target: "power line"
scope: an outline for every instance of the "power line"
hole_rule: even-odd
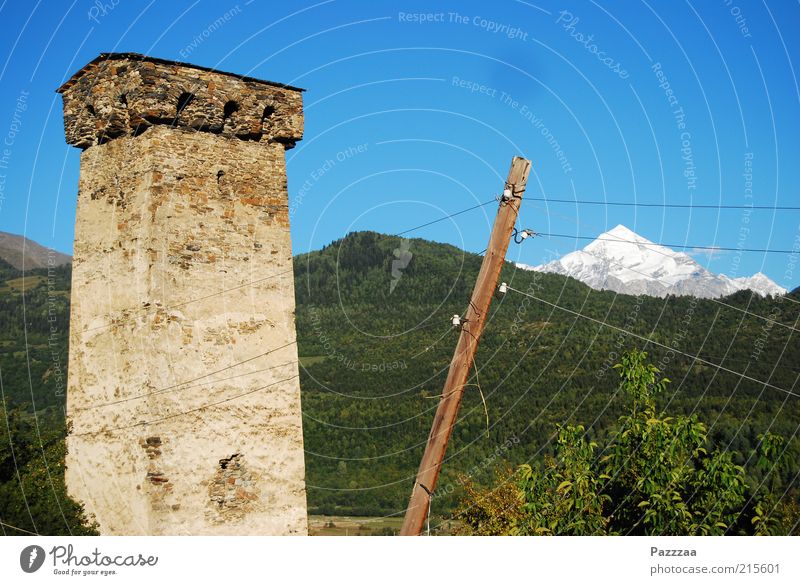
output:
[[[799,254],[800,250],[787,250],[765,249],[731,247],[709,246],[700,246],[685,244],[675,244],[644,242],[638,242],[626,240],[597,237],[581,236],[564,234],[541,232],[537,232],[538,235],[552,237],[580,240],[603,241],[632,244],[636,245],[649,247],[656,246],[674,248],[702,250],[723,251],[759,252],[768,253]]]
[[[792,331],[798,330],[794,327],[749,311],[724,302],[715,298],[709,298],[708,300],[720,305],[766,321]],[[545,209],[540,206],[534,205],[534,207],[549,215],[554,215],[571,222],[577,226],[581,226],[590,227],[585,222],[581,222],[573,218]],[[625,265],[618,261],[611,259],[605,259],[610,262],[625,269],[642,275],[648,278],[654,278],[653,276]],[[656,248],[651,251],[668,258],[673,256]],[[674,285],[661,280],[655,277],[655,280],[671,289]],[[784,295],[783,298],[791,302],[800,304],[788,295]],[[619,237],[616,241],[636,243]],[[602,259],[600,256],[585,251],[585,247],[582,251],[586,253]]]
[[[293,272],[293,268],[285,271],[267,276],[256,280],[247,282],[200,297],[170,305],[161,307],[157,305],[153,306],[139,307],[131,307],[126,310],[132,310],[136,312],[145,312],[154,309],[170,310],[196,302],[210,298],[235,290],[263,282],[270,279]],[[115,324],[112,317],[112,323],[96,326],[82,331],[85,333],[100,329],[108,328]],[[116,320],[125,322],[135,318],[135,315],[121,319]],[[121,309],[119,312],[125,311],[126,309]],[[112,314],[106,314],[109,318]]]
[[[728,356],[719,357],[721,356],[709,356],[705,355],[702,359],[710,360],[714,359],[719,360],[722,362],[727,361],[742,363],[748,365],[748,366],[754,364],[752,359],[737,358]],[[784,366],[777,364],[770,364],[770,367],[786,370],[796,373],[800,373],[800,369],[790,366]]]
[[[223,404],[254,393],[276,385],[299,377],[299,374],[280,380],[271,383],[228,398],[211,403],[206,404],[200,407],[177,413],[156,419],[113,428],[99,430],[73,434],[72,436],[86,436],[106,433],[159,423],[168,420],[189,414],[202,411],[209,408]]]
[[[226,381],[246,376],[262,373],[283,367],[298,364],[299,360],[294,360],[288,362],[240,374],[231,375],[223,378],[219,378],[194,384],[183,386],[175,389],[183,390],[214,383]],[[234,365],[229,367],[232,368],[236,366]],[[166,390],[161,392],[167,392]]]
[[[280,276],[287,274],[292,273],[292,269],[274,274],[229,288],[214,292],[207,295],[178,303],[162,307],[131,307],[127,310],[132,310],[137,312],[142,311],[142,312],[160,308],[164,310],[174,309],[189,304],[210,298],[235,290],[256,284]],[[492,199],[483,203],[443,216],[439,218],[405,230],[394,235],[399,236],[432,225],[485,206],[496,201],[496,199]],[[82,331],[85,333],[100,329],[108,328],[114,325],[114,322],[97,326]],[[136,317],[132,316],[121,320],[124,322]]]
[[[27,534],[30,535],[40,536],[40,534],[36,532],[32,532],[12,525],[8,524],[4,522],[0,521],[0,525],[4,527],[19,531]]]
[[[287,344],[200,376],[169,386],[148,392],[108,402],[75,409],[77,411],[90,410],[122,403],[165,393],[171,391],[192,387],[187,385],[221,372],[226,371],[267,355],[296,343],[296,339]],[[163,307],[164,310],[171,309],[202,300],[233,290],[259,283],[272,278],[294,272],[290,269],[261,279],[242,284],[197,298]],[[492,199],[483,203],[449,214],[437,219],[406,230],[395,235],[402,235],[462,214],[497,201]],[[298,362],[290,362],[276,366],[223,379],[223,380],[261,372]],[[113,323],[88,329],[84,332],[110,327]],[[139,311],[151,309],[153,307],[135,307]],[[212,380],[206,383],[218,382],[222,380]],[[129,320],[134,317],[127,317],[125,321]]]
[[[708,298],[707,300],[728,308],[733,309],[749,316],[763,320],[771,324],[787,329],[791,331],[800,332],[799,330],[792,326],[770,318],[758,314],[725,302],[715,298]],[[618,262],[612,261],[612,263],[616,264],[626,269],[642,275],[649,278],[654,278],[646,273],[634,269],[626,266]],[[673,285],[659,279],[655,278],[655,280],[664,285],[671,288]],[[598,255],[590,254],[591,255],[600,258]]]
[[[721,205],[699,204],[652,203],[613,201],[583,200],[571,199],[545,198],[538,198],[534,197],[528,199],[550,203],[562,203],[613,206],[638,207],[663,208],[704,209],[709,209],[754,210],[771,210],[800,211],[800,207],[794,206],[771,206],[749,205]]]
[[[491,203],[496,203],[497,199],[492,199],[485,202],[462,210],[451,214],[446,215],[440,218],[414,227],[395,234],[397,237],[405,234],[440,222],[462,214],[485,206]]]
[[[226,371],[255,360],[295,344],[296,340],[289,342],[289,343],[227,366],[206,374],[169,386],[149,392],[104,403],[73,409],[77,411],[92,410],[98,408],[113,405],[164,393],[181,389],[185,389],[187,384],[198,381],[221,372]],[[253,374],[298,362],[290,362],[279,366],[273,366],[257,372],[251,372],[247,374]],[[239,376],[234,376],[220,380],[212,380],[205,383],[211,383],[233,378]]]
[[[686,356],[705,364],[757,383],[780,391],[793,396],[800,397],[800,395],[791,391],[757,379],[737,371],[731,370],[720,365],[706,360],[696,355],[687,353],[622,328],[562,306],[556,304],[536,296],[508,286],[508,290],[510,290],[558,309],[594,322],[600,325],[614,329],[643,341]]]
[[[792,331],[797,331],[797,329],[791,326],[758,314],[759,313],[752,313],[746,309],[732,305],[718,299],[710,298],[708,300],[722,306],[757,318]],[[612,258],[607,260],[613,264],[630,271],[655,280],[671,290],[674,285],[641,271],[624,264]],[[571,217],[550,211],[546,212],[557,216],[573,223],[577,226],[588,225],[584,222],[581,222]],[[656,248],[652,251],[667,258],[671,258],[673,256]],[[588,253],[584,247],[583,251],[597,258],[602,258],[596,254]],[[619,237],[619,242],[627,242],[636,243],[624,239]],[[784,298],[794,301],[791,297],[785,295]],[[536,209],[542,209],[542,207],[535,205]]]
[[[725,307],[733,309],[747,315],[763,320],[767,322],[787,329],[791,331],[799,331],[795,327],[763,316],[735,306],[714,298],[709,298],[708,300]],[[597,258],[607,260],[611,263],[616,265],[622,268],[655,280],[669,289],[672,289],[673,285],[646,273],[625,265],[618,261],[611,259],[609,260],[598,255],[582,250],[586,253]],[[617,241],[625,243],[637,243],[633,241],[620,238],[619,240],[609,240],[612,241]],[[655,249],[653,251],[666,257],[671,257],[670,255]]]

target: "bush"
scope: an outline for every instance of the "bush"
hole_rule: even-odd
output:
[[[582,425],[558,427],[555,454],[536,467],[523,465],[488,491],[469,484],[456,516],[461,522],[462,534],[572,535],[709,535],[738,534],[788,534],[797,529],[798,511],[796,497],[776,498],[784,439],[769,433],[759,436],[759,446],[751,456],[762,479],[754,486],[748,486],[745,469],[733,461],[737,453],[710,448],[706,426],[695,415],[670,417],[656,409],[656,397],[670,383],[648,359],[645,352],[633,351],[625,353],[618,365],[621,391],[626,398],[626,413],[621,416],[604,449],[599,453]]]

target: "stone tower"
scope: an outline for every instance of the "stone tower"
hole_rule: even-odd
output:
[[[185,64],[126,53],[99,55],[57,90],[63,95],[66,142],[82,149],[73,264],[67,412],[70,423],[66,479],[68,490],[96,519],[103,534],[307,534],[303,448],[285,154],[303,136],[302,89]]]

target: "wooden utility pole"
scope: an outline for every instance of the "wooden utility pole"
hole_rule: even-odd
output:
[[[469,376],[497,283],[504,261],[530,171],[530,160],[514,156],[489,241],[466,314],[458,341],[417,476],[401,530],[400,535],[420,535],[429,510],[430,500],[435,489],[448,442],[454,426],[466,382]]]

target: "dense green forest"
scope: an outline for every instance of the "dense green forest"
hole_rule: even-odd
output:
[[[797,397],[684,356],[690,354],[777,387],[797,392],[799,341],[793,330],[800,314],[797,291],[782,299],[762,298],[743,291],[717,302],[686,297],[657,298],[628,296],[592,289],[571,278],[520,270],[507,263],[500,278],[513,288],[583,315],[579,316],[512,291],[495,300],[477,357],[478,374],[469,383],[479,383],[487,410],[476,385],[467,389],[433,506],[433,514],[446,518],[459,498],[461,473],[479,483],[492,481],[494,466],[503,460],[513,465],[535,461],[552,452],[557,424],[585,424],[590,438],[602,443],[623,410],[616,374],[612,368],[626,349],[643,349],[674,383],[657,399],[673,413],[697,414],[707,423],[709,440],[722,448],[746,455],[756,446],[758,434],[770,431],[789,440],[781,487],[796,484],[800,461],[800,446],[795,436],[800,420]],[[457,337],[448,320],[454,313],[463,315],[482,259],[451,246],[415,239],[405,245],[413,257],[397,279],[392,277],[392,264],[401,248],[401,239],[362,231],[295,260],[299,352],[306,360],[302,381],[309,506],[314,513],[393,514],[404,510]],[[626,330],[654,343],[620,332]],[[679,350],[672,353],[655,343]]]
[[[449,518],[463,495],[464,476],[478,486],[492,483],[498,466],[541,462],[555,451],[558,425],[584,425],[589,442],[606,443],[625,407],[613,366],[627,349],[641,349],[673,382],[655,398],[659,408],[680,415],[697,415],[706,423],[708,440],[715,448],[733,453],[734,463],[743,466],[748,484],[757,484],[762,478],[750,455],[766,432],[785,438],[783,462],[772,488],[795,499],[800,461],[798,398],[783,390],[799,393],[798,339],[794,334],[800,314],[799,292],[779,298],[762,298],[743,291],[718,301],[679,297],[663,299],[629,296],[591,289],[574,279],[520,270],[507,263],[501,276],[514,290],[495,299],[445,463],[432,509],[436,519]],[[448,245],[358,231],[320,250],[294,258],[309,512],[344,515],[399,515],[405,508],[457,336],[449,317],[464,313],[482,258]],[[0,275],[0,357],[5,409],[15,409],[16,425],[37,424],[62,437],[67,340],[69,268],[27,272],[25,292],[17,272],[5,264]],[[32,524],[24,509],[8,505],[0,499],[0,521],[34,531],[56,533],[57,518]],[[15,467],[9,464],[9,428],[5,428],[0,445],[3,462],[0,490],[20,492]],[[39,472],[48,454],[38,445],[25,473]],[[63,480],[63,453],[56,452],[50,470],[54,484]],[[31,440],[23,433],[13,441]],[[54,495],[62,499],[63,486]]]
[[[24,275],[0,259],[0,416],[3,420],[0,442],[0,526],[3,534],[22,535],[30,533],[49,534],[94,534],[94,526],[84,517],[82,507],[67,496],[64,481],[65,436],[66,430],[64,415],[69,314],[70,265],[29,271]]]

